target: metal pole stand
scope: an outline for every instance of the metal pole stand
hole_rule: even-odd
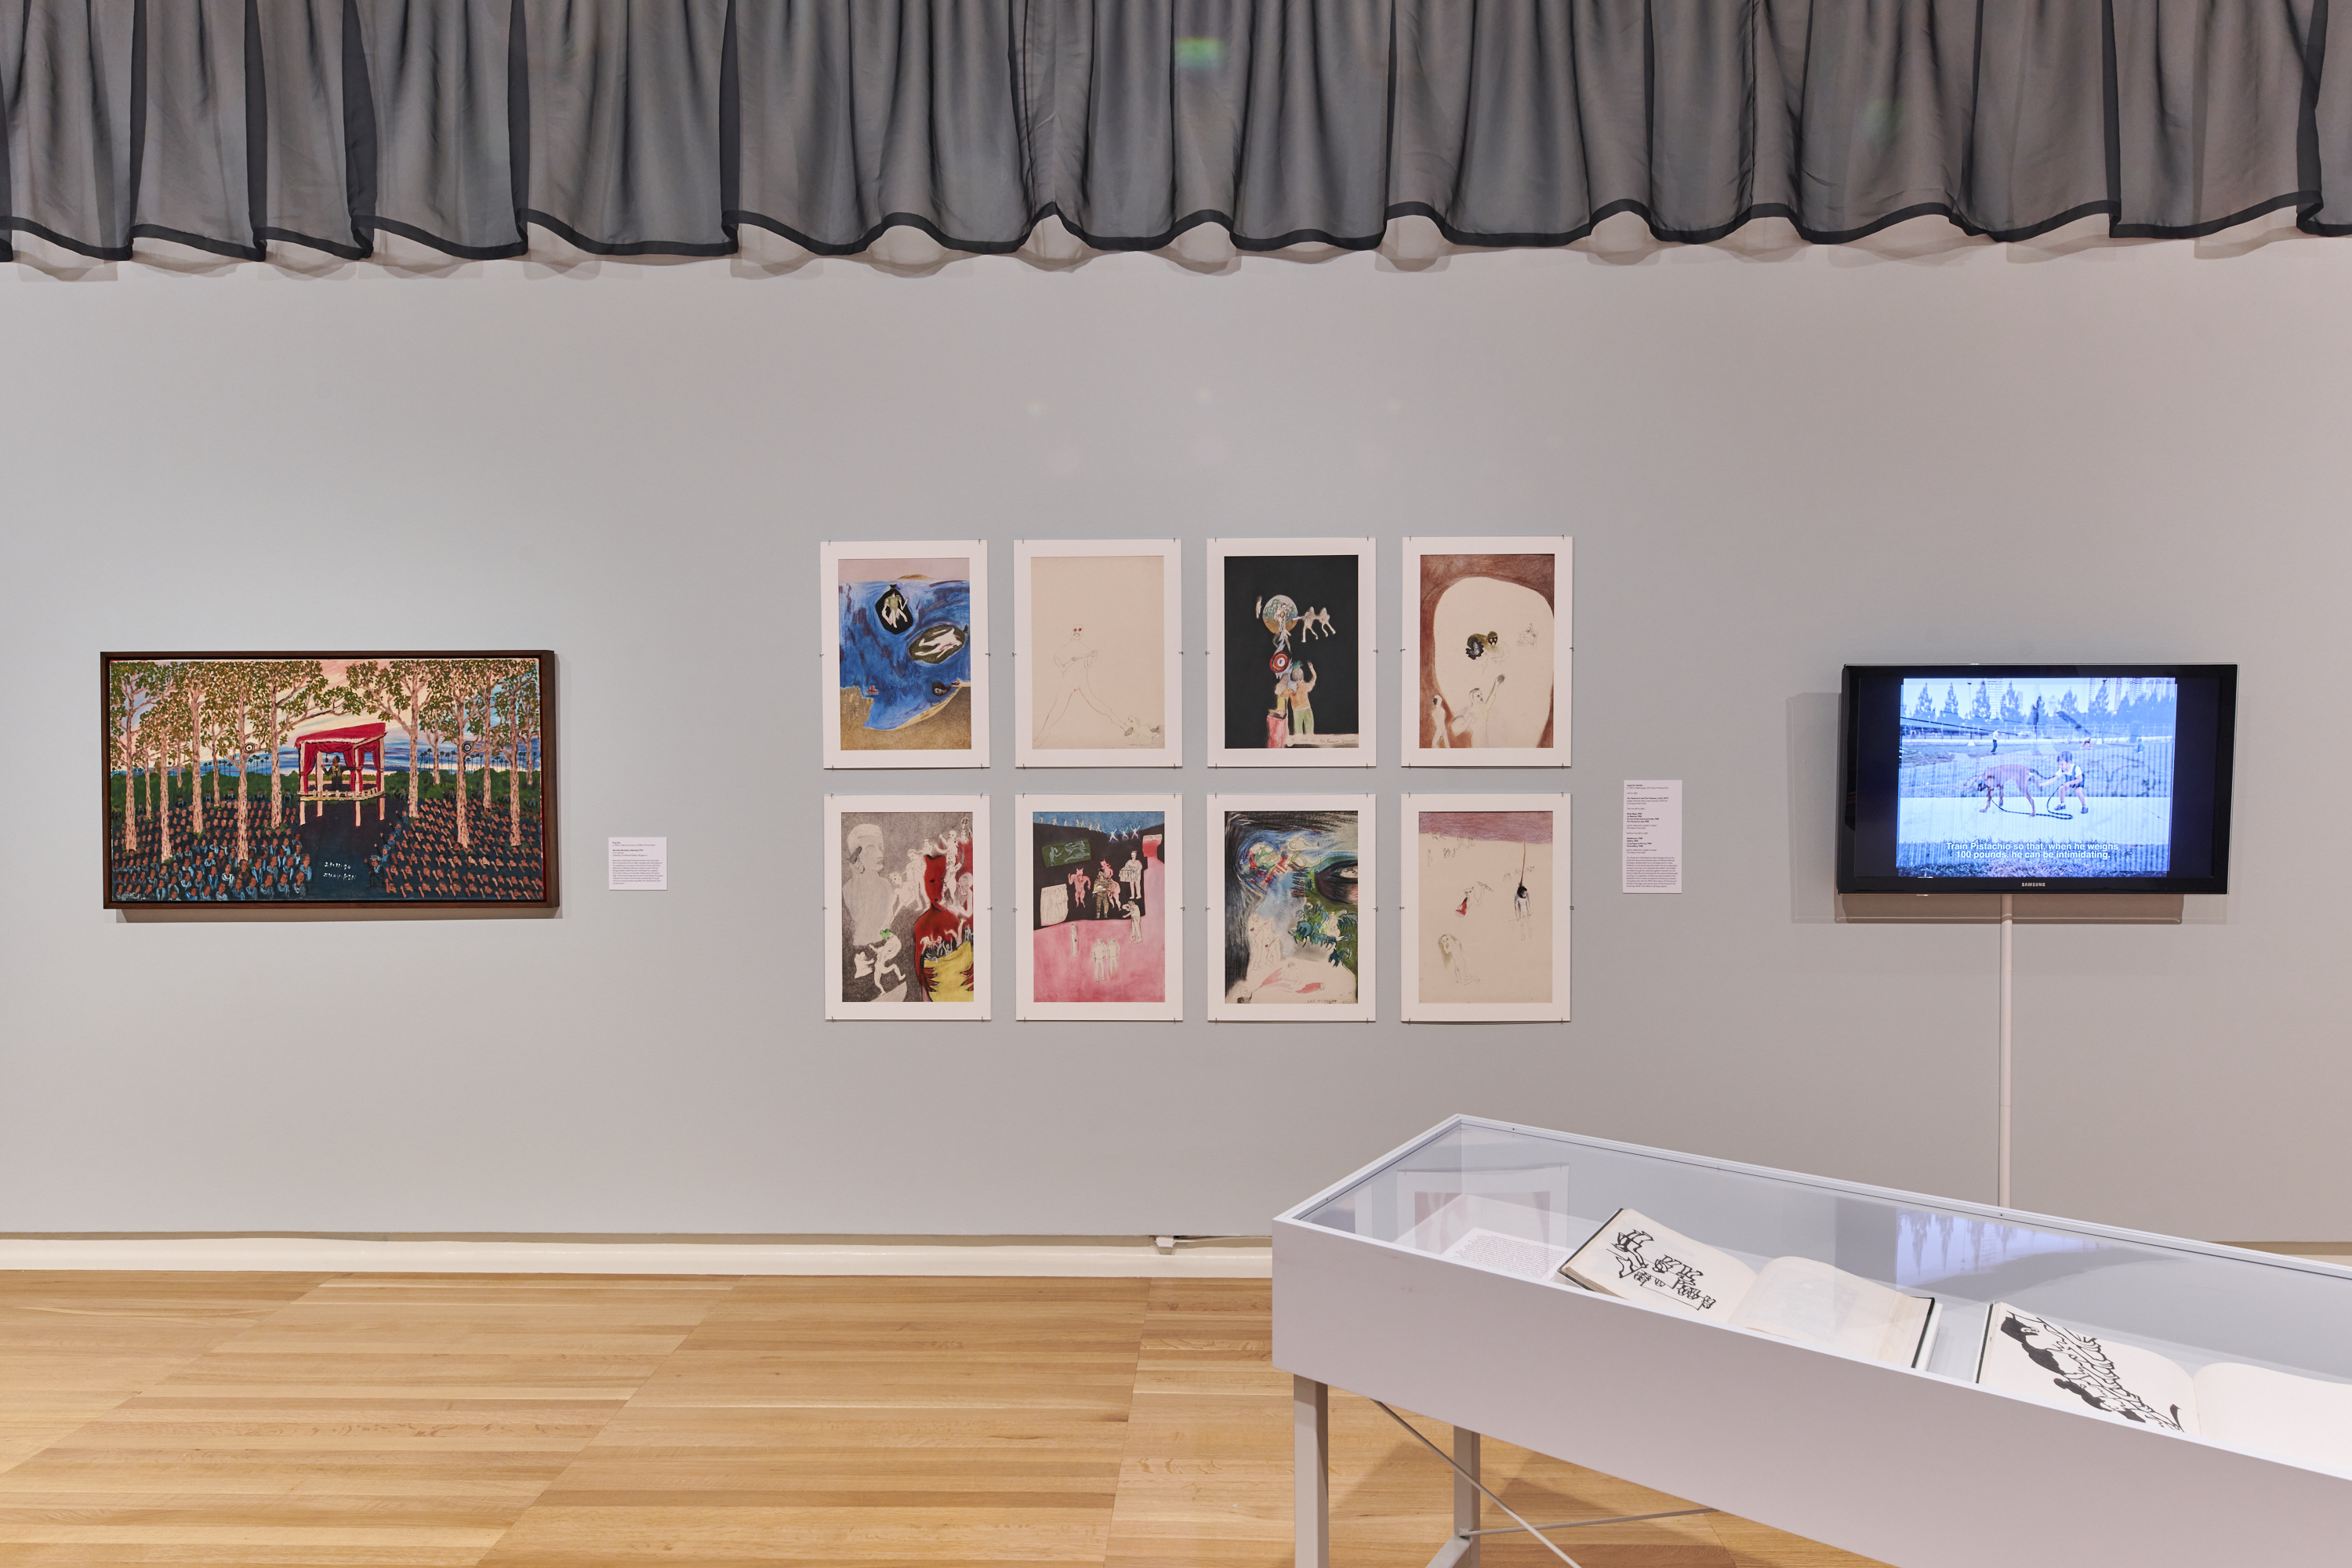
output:
[[[1330,1568],[1328,1468],[1328,1385],[1294,1375],[1295,1568]]]

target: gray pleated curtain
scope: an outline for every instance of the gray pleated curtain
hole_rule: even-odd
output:
[[[392,232],[467,258],[520,254],[532,223],[598,254],[722,255],[750,224],[823,253],[854,253],[901,223],[962,251],[1011,251],[1049,214],[1097,249],[1158,248],[1200,223],[1223,225],[1244,250],[1316,240],[1370,248],[1395,216],[1425,216],[1454,244],[1564,245],[1616,212],[1638,213],[1662,239],[1709,240],[1768,215],[1830,243],[1927,213],[2007,239],[2103,213],[2117,236],[2196,236],[2288,206],[2309,231],[2352,231],[2352,41],[2328,60],[2328,0],[0,0],[0,234],[27,232],[94,258],[123,258],[142,236],[249,258],[279,242],[358,258]]]

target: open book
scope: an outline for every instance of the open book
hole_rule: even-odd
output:
[[[1494,1271],[1536,1280],[1551,1280],[1569,1249],[1475,1226],[1442,1252],[1443,1258]]]
[[[2352,1472],[2352,1384],[2333,1383],[2231,1363],[2215,1363],[2191,1374],[2169,1359],[2147,1348],[2102,1339],[2004,1303],[1996,1303],[1990,1310],[1977,1379],[1979,1384],[2039,1401],[2154,1429],[2194,1435],[2303,1465]]]
[[[1783,1256],[1755,1270],[1727,1254],[1682,1236],[1630,1209],[1620,1209],[1558,1272],[1594,1291],[1903,1366],[1925,1366],[1941,1314],[1935,1298],[1912,1296],[1812,1259]]]

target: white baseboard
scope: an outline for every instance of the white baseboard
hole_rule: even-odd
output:
[[[1181,1242],[1166,1253],[1148,1240],[1021,1238],[832,1238],[805,1242],[395,1239],[283,1237],[0,1237],[0,1270],[209,1272],[828,1276],[1271,1278],[1271,1247],[1259,1237]]]

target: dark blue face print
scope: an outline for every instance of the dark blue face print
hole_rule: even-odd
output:
[[[970,589],[967,581],[908,580],[840,584],[840,679],[843,688],[862,690],[870,704],[863,727],[877,731],[897,730],[935,712],[970,680]]]

